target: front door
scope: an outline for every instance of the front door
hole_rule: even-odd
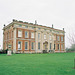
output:
[[[47,45],[45,43],[45,50],[47,50]]]
[[[43,50],[48,50],[48,42],[44,42],[43,45]]]

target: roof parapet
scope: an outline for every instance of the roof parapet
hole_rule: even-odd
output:
[[[44,25],[38,25],[36,20],[35,19],[35,24],[33,23],[31,23],[20,21],[13,19],[13,22],[17,22],[27,24],[35,25],[44,27],[56,30],[63,31],[65,30],[63,29],[64,30],[56,29],[55,29],[53,24],[52,23],[52,27],[42,26]]]

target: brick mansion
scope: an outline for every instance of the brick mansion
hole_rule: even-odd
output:
[[[53,24],[52,27],[42,26],[44,25],[38,25],[36,21],[35,20],[35,24],[21,21],[18,21],[13,19],[13,21],[9,24],[8,25],[3,27],[3,48],[4,50],[9,49],[8,46],[9,45],[11,45],[11,48],[10,48],[13,53],[41,53],[45,50],[48,52],[52,52],[50,51],[57,52],[65,52],[65,33],[64,28],[61,30],[53,28]]]

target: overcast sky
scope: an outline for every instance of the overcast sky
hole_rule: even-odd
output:
[[[70,31],[71,32],[73,31],[75,34],[74,30],[75,31],[74,29],[75,25],[75,0],[0,0],[0,44],[2,48],[3,38],[3,34],[2,29],[4,24],[6,24],[6,25],[10,23],[11,21],[12,23],[12,19],[20,20],[34,23],[36,19],[37,21],[37,23],[43,25],[52,27],[51,26],[53,23],[54,27],[55,28],[60,29],[65,28],[66,33],[65,37],[66,35],[66,47],[69,47],[70,45],[68,40],[67,37]]]

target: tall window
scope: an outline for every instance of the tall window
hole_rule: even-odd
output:
[[[28,26],[25,26],[25,28],[28,28]]]
[[[63,44],[61,44],[61,50],[63,50]]]
[[[40,49],[40,42],[38,42],[38,49]]]
[[[34,29],[34,27],[31,28]]]
[[[46,35],[44,33],[44,39],[46,39]]]
[[[22,31],[20,30],[18,30],[18,37],[22,37]]]
[[[31,44],[31,48],[33,51],[34,47],[34,42],[32,42]]]
[[[51,34],[49,37],[50,40],[52,40]]]
[[[40,33],[38,33],[38,39],[40,39]]]
[[[19,25],[19,27],[22,27],[22,25]]]
[[[56,40],[56,36],[55,35],[53,36],[54,40]]]
[[[54,51],[55,49],[55,43],[54,45]]]
[[[8,31],[7,37],[9,40],[9,33]]]
[[[31,38],[34,38],[34,32],[31,33]]]
[[[59,43],[58,45],[58,51],[59,49]]]
[[[40,30],[40,28],[37,29]]]
[[[60,37],[58,36],[57,35],[57,40],[60,41]]]
[[[29,49],[28,48],[28,42],[25,42],[25,50]]]
[[[63,36],[61,36],[61,41],[63,41]]]
[[[28,33],[29,32],[25,31],[25,38],[28,38]]]
[[[52,43],[50,43],[50,51],[52,48]]]
[[[18,50],[21,50],[21,41],[19,41],[18,44]]]

